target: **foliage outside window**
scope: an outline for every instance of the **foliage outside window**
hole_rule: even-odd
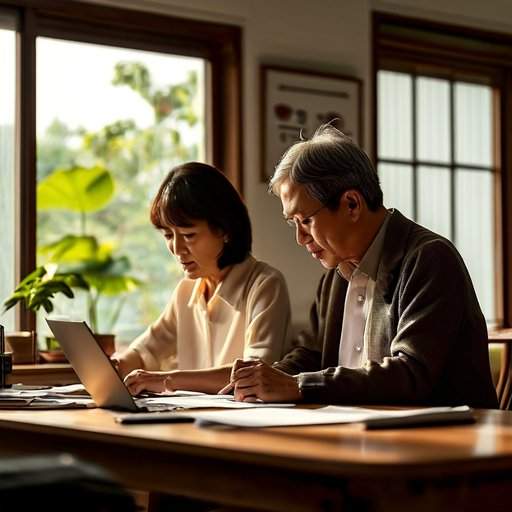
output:
[[[87,44],[37,38],[38,69],[37,168],[37,230],[38,264],[57,263],[62,271],[80,272],[90,284],[90,292],[78,292],[79,300],[56,301],[58,313],[88,318],[96,331],[114,331],[128,342],[157,317],[167,301],[181,273],[168,253],[160,236],[151,226],[148,219],[148,206],[160,182],[171,167],[186,160],[201,160],[205,158],[204,122],[205,60]],[[73,73],[75,62],[79,62],[80,75]]]
[[[14,288],[15,280],[15,232],[14,227],[15,207],[15,102],[15,30],[3,29],[0,17],[0,74],[1,78],[0,83],[0,252],[2,259],[0,266],[0,297],[7,297]],[[5,326],[7,331],[14,329],[14,312],[10,311],[1,318],[0,322]]]

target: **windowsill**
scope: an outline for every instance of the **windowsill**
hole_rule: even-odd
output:
[[[496,343],[507,344],[512,343],[512,328],[501,328],[489,331],[488,338],[490,343]]]
[[[21,364],[13,365],[12,373],[8,376],[7,381],[8,384],[20,383],[28,385],[62,385],[78,383],[79,381],[72,367],[67,363],[46,363],[42,364]]]

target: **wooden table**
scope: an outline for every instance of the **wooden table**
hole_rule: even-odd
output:
[[[467,512],[476,511],[512,510],[512,411],[480,411],[477,425],[469,425],[378,431],[364,431],[361,425],[298,427],[249,430],[204,429],[191,424],[164,424],[125,426],[114,423],[114,412],[96,409],[72,411],[0,411],[0,455],[6,456],[49,452],[69,452],[107,468],[129,488],[165,492],[215,501],[225,505],[250,506],[265,510],[298,512],[347,510],[411,512],[454,510]]]

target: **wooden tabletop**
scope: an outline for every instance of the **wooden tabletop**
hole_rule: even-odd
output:
[[[478,424],[372,431],[366,431],[361,424],[254,429],[236,429],[204,428],[189,424],[120,425],[115,422],[116,412],[99,409],[88,410],[26,411],[0,411],[0,456],[7,456],[53,452],[68,452],[104,467],[129,488],[164,492],[214,501],[223,505],[252,507],[265,510],[303,512],[352,509],[363,499],[367,510],[405,512],[414,507],[415,512],[435,510],[474,510],[470,506],[485,506],[486,512],[493,510],[487,503],[500,492],[500,506],[512,505],[512,411],[477,411]],[[428,494],[426,509],[418,506],[418,491]]]
[[[459,474],[481,462],[497,468],[504,464],[512,470],[512,412],[498,411],[478,411],[479,421],[476,425],[467,425],[374,431],[366,431],[360,424],[256,429],[228,429],[202,428],[192,424],[119,425],[113,420],[118,413],[100,409],[88,410],[24,411],[0,411],[0,430],[7,429],[23,432],[34,432],[57,435],[63,438],[93,440],[98,443],[114,443],[128,447],[135,446],[167,452],[200,452],[203,456],[210,455],[228,460],[233,458],[270,463],[277,466],[290,467],[303,467],[326,474],[341,474],[365,472],[392,474],[397,477],[404,474],[434,472]]]

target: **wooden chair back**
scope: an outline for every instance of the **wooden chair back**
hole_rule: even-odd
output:
[[[503,345],[500,358],[500,365],[499,376],[496,385],[496,390],[500,409],[512,410],[512,332],[512,328],[500,329],[489,332],[488,337],[489,343],[495,343]]]

